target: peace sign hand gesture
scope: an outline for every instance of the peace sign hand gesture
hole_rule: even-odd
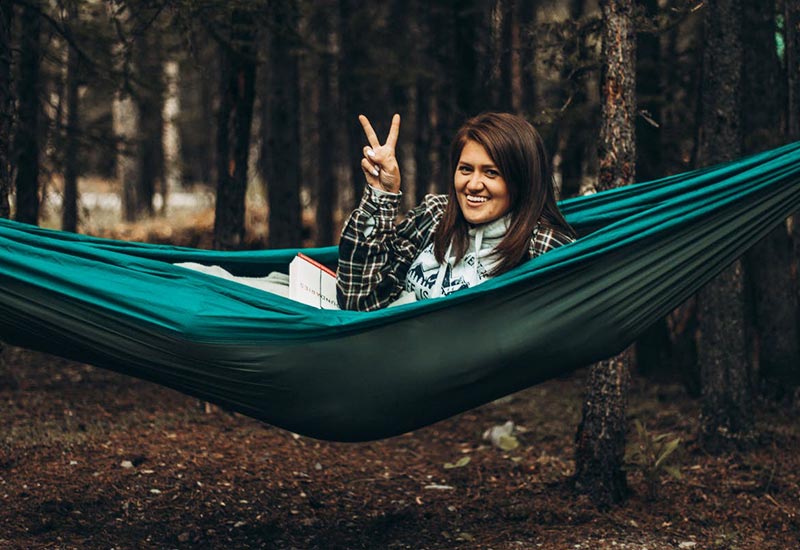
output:
[[[364,157],[361,162],[361,166],[368,184],[372,187],[393,193],[399,193],[401,180],[399,167],[395,155],[395,150],[400,124],[400,114],[394,114],[390,130],[385,143],[381,145],[376,134],[369,121],[364,115],[359,115],[359,119],[370,145],[363,148]]]

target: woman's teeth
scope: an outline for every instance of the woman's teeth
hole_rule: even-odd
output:
[[[475,203],[481,202],[485,202],[489,199],[487,197],[469,196],[467,196],[467,200],[470,202],[477,202]]]

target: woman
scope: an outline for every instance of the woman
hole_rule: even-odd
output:
[[[510,270],[527,260],[574,240],[575,234],[558,209],[543,142],[534,128],[524,118],[504,113],[485,113],[468,120],[456,134],[451,147],[453,183],[447,195],[429,195],[397,225],[395,221],[400,202],[400,174],[395,152],[400,123],[400,116],[395,113],[386,143],[381,145],[367,118],[358,116],[368,139],[361,164],[367,183],[361,203],[345,224],[340,242],[337,281],[337,297],[341,308],[368,311],[388,306],[404,293],[417,299],[441,296],[472,286]]]

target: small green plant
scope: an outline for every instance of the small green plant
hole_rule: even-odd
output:
[[[629,448],[626,458],[628,469],[640,471],[644,478],[648,493],[648,497],[653,500],[657,499],[660,480],[663,475],[668,475],[677,480],[681,479],[680,469],[675,463],[675,452],[680,446],[681,438],[671,438],[672,434],[668,433],[662,434],[654,434],[648,431],[641,421],[636,420],[635,424],[637,435],[637,441]]]

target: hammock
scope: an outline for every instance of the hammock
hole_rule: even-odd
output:
[[[481,285],[449,296],[370,313],[319,310],[233,282],[171,265],[176,262],[215,264],[241,276],[263,276],[272,271],[284,271],[298,250],[223,252],[99,239],[0,220],[0,338],[12,344],[56,354],[158,383],[304,435],[327,440],[354,441],[377,439],[405,433],[622,351],[653,322],[689,297],[800,206],[800,142],[734,162],[561,202],[562,212],[583,237]],[[336,248],[303,250],[321,263],[336,264]]]

